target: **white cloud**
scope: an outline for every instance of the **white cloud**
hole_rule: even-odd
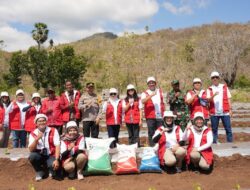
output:
[[[180,0],[178,5],[173,5],[175,4],[168,2],[170,1],[166,1],[163,3],[163,7],[168,11],[172,13],[172,14],[179,15],[183,14],[190,15],[194,13],[194,9],[206,8],[210,2],[210,0]]]
[[[36,22],[43,22],[47,24],[50,31],[53,31],[53,38],[57,40],[61,43],[65,41],[70,41],[85,37],[94,33],[95,32],[100,32],[108,30],[113,27],[110,25],[118,25],[124,27],[131,27],[139,22],[149,18],[158,12],[159,6],[157,0],[82,0],[42,0],[44,1],[36,0],[0,0],[0,13],[1,11],[0,23],[6,23],[10,29],[15,30],[12,26],[16,23],[20,23],[24,25],[32,25]],[[24,32],[16,31],[16,38],[20,38],[19,35],[27,36],[31,34],[29,33],[25,34]],[[11,49],[9,44],[7,44],[7,50],[13,50]],[[16,45],[17,48],[24,48],[27,46],[20,46]],[[7,42],[4,38],[3,40]]]

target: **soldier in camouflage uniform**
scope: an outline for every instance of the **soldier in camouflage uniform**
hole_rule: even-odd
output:
[[[180,125],[181,129],[184,131],[189,121],[189,114],[188,107],[185,103],[185,93],[182,91],[180,89],[178,80],[173,80],[171,84],[172,84],[173,89],[168,93],[167,97],[167,101],[170,106],[170,110],[173,111],[174,114],[177,115],[175,122],[176,125]]]

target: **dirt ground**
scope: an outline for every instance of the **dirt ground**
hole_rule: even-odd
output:
[[[147,190],[151,188],[151,190],[163,190],[167,189],[172,190],[190,190],[194,189],[198,190],[200,188],[195,188],[196,185],[200,185],[202,190],[230,190],[235,189],[236,185],[239,184],[242,190],[250,189],[250,156],[244,157],[237,154],[230,157],[224,158],[219,158],[215,156],[214,170],[209,174],[198,174],[191,171],[186,171],[179,174],[170,174],[164,173],[160,174],[148,173],[142,174],[124,175],[116,176],[118,175],[104,176],[88,176],[82,181],[74,180],[70,180],[66,178],[62,181],[58,181],[47,178],[40,182],[34,182],[34,176],[35,174],[27,159],[21,159],[17,161],[11,161],[7,159],[0,159],[0,190],[29,190],[29,185],[33,184],[35,188],[34,190],[67,190],[71,187],[73,187],[77,190],[83,189],[98,190]]]

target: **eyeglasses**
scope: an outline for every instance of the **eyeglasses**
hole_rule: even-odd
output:
[[[192,84],[202,84],[199,82],[195,82]]]
[[[219,77],[217,76],[215,76],[210,79],[219,79]]]
[[[115,93],[110,93],[110,96],[114,96],[118,94]]]

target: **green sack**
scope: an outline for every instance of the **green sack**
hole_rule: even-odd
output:
[[[88,175],[108,175],[113,174],[111,166],[111,161],[109,153],[109,147],[111,143],[112,142],[116,139],[112,138],[106,139],[86,138],[86,142],[88,154],[88,162],[85,170],[85,174]]]

